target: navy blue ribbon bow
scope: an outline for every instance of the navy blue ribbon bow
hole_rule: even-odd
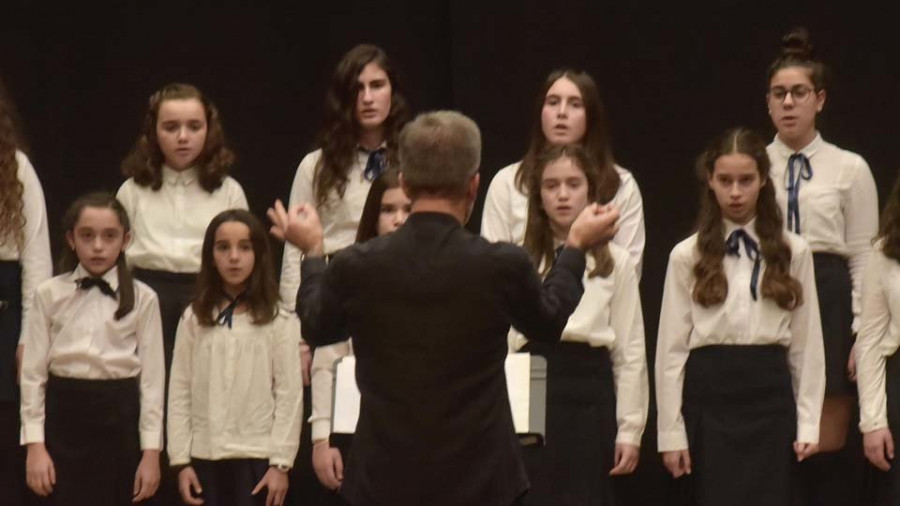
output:
[[[105,295],[115,299],[117,298],[116,291],[112,289],[109,283],[102,278],[96,277],[84,277],[75,281],[79,289],[84,290],[88,290],[94,287],[96,287]]]
[[[726,242],[726,253],[731,256],[735,256],[740,257],[740,245],[742,241],[748,257],[754,261],[754,265],[751,280],[750,291],[754,301],[757,300],[757,290],[761,261],[757,242],[743,229],[735,229],[729,236]]]
[[[226,325],[230,328],[232,328],[234,311],[239,304],[243,302],[244,294],[241,294],[231,300],[229,304],[223,309],[221,310],[216,319],[216,323],[219,325]]]
[[[369,181],[372,181],[381,175],[384,171],[386,167],[386,158],[385,154],[386,152],[385,148],[380,148],[373,151],[369,152],[367,163],[363,173],[364,178]]]
[[[788,163],[788,179],[786,186],[788,197],[788,211],[787,209],[788,230],[800,235],[799,193],[801,181],[804,180],[808,181],[813,177],[813,172],[808,158],[803,153],[797,153],[790,156]]]

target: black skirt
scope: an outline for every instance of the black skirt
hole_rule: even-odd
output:
[[[203,492],[198,496],[204,499],[204,506],[265,506],[268,491],[264,488],[254,496],[250,494],[258,483],[265,475],[269,467],[268,461],[264,459],[225,459],[216,461],[200,459],[192,459],[191,464],[198,478]]]
[[[56,506],[81,505],[104,506],[119,506],[131,503],[136,472],[141,456],[139,434],[140,396],[137,378],[113,380],[84,380],[49,376],[46,389],[45,443],[55,467],[57,481],[48,503]]]
[[[687,431],[692,468],[690,486],[693,504],[701,506],[739,505],[756,506],[788,506],[791,502],[791,485],[794,471],[792,446],[796,433],[796,411],[786,348],[782,346],[719,346],[703,347],[691,350],[685,369],[682,411]]]
[[[523,454],[531,488],[524,498],[524,505],[612,505],[614,500],[613,484],[609,472],[614,467],[615,453],[615,439],[617,432],[615,388],[608,348],[595,348],[583,343],[562,342],[555,344],[530,342],[521,350],[546,357],[547,363],[547,392],[545,445],[541,447],[524,447]]]
[[[826,370],[826,396],[854,394],[856,386],[848,379],[847,364],[853,343],[852,338],[852,284],[846,260],[842,256],[826,253],[814,253],[814,268],[822,325]]]
[[[19,389],[16,378],[15,356],[21,330],[22,307],[21,276],[21,267],[18,261],[0,261],[0,403],[19,403]]]
[[[145,283],[157,293],[159,301],[162,323],[166,376],[168,382],[168,373],[171,368],[176,332],[179,321],[184,311],[194,298],[196,293],[197,275],[193,273],[177,273],[136,268],[132,270],[135,278]]]

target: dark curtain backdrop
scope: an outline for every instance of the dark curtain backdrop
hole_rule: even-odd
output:
[[[692,161],[708,140],[729,126],[746,125],[773,136],[764,101],[766,68],[778,50],[780,35],[795,23],[809,27],[820,56],[834,71],[820,128],[826,140],[864,155],[876,176],[882,207],[895,175],[900,53],[894,20],[876,3],[722,1],[705,5],[688,2],[523,1],[512,4],[467,0],[376,2],[295,2],[291,8],[249,5],[225,7],[191,3],[120,2],[59,7],[30,2],[8,2],[0,31],[0,73],[19,109],[33,162],[46,192],[54,248],[62,244],[61,213],[76,196],[93,189],[116,190],[123,180],[118,165],[136,138],[149,94],[169,81],[198,84],[220,108],[228,138],[240,158],[233,174],[244,187],[253,210],[259,217],[276,197],[286,199],[298,162],[314,146],[327,79],[341,54],[360,41],[382,45],[400,66],[407,95],[415,111],[453,107],[475,118],[483,133],[482,197],[494,172],[524,154],[535,95],[546,74],[565,65],[588,70],[597,80],[609,111],[616,160],[635,174],[643,194],[647,233],[642,289],[650,365],[653,360],[663,278],[670,248],[691,232],[698,194]],[[639,474],[631,480],[629,496],[646,505],[667,485],[655,455],[655,424],[651,413]],[[481,200],[468,227],[478,231]]]

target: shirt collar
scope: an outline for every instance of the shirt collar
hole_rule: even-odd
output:
[[[812,158],[824,142],[821,135],[818,131],[815,138],[807,145],[798,152],[803,154],[808,158]],[[778,153],[787,158],[796,153],[793,149],[786,145],[776,134],[773,143]]]
[[[107,282],[114,291],[118,291],[118,279],[117,266],[114,266],[101,277]],[[75,270],[73,271],[71,279],[73,282],[86,277],[93,277],[93,275],[79,263]]]
[[[740,225],[726,218],[723,218],[725,229],[724,239],[727,239],[734,230],[742,229],[755,241],[759,244],[759,238],[755,228],[755,224],[756,216],[747,223],[743,225]]]
[[[163,164],[162,169],[163,179],[167,184],[172,185],[181,184],[179,185],[187,186],[197,180],[197,173],[196,168],[192,167],[182,171],[176,171]]]

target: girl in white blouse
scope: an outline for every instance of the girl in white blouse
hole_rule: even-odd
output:
[[[11,506],[22,506],[25,500],[24,450],[19,444],[19,387],[17,383],[17,365],[21,359],[20,335],[34,296],[37,285],[52,276],[52,270],[45,202],[41,184],[28,158],[23,152],[15,121],[13,105],[0,81],[0,496]]]
[[[817,451],[820,415],[825,385],[823,347],[811,252],[804,239],[783,230],[781,213],[777,205],[764,143],[758,135],[746,129],[733,129],[712,143],[697,163],[703,187],[697,233],[677,245],[671,252],[663,295],[655,369],[658,406],[658,444],[665,465],[676,479],[689,473],[696,505],[790,505],[792,459],[803,460]]]
[[[767,101],[769,113],[778,134],[767,149],[772,165],[772,178],[787,229],[800,235],[809,243],[814,257],[816,284],[820,301],[826,360],[826,396],[822,415],[821,442],[822,453],[803,465],[801,474],[811,504],[848,504],[860,490],[864,461],[860,451],[859,434],[851,434],[852,444],[846,445],[851,419],[856,404],[851,350],[860,312],[859,296],[863,274],[872,250],[871,241],[878,230],[878,197],[872,173],[863,157],[824,141],[815,123],[826,102],[827,68],[813,57],[813,50],[807,30],[798,27],[784,36],[782,52],[769,68]],[[845,477],[840,483],[829,477],[838,475]]]
[[[886,506],[900,503],[900,468],[895,459],[895,441],[893,434],[900,425],[900,354],[896,353],[900,342],[900,179],[897,181],[882,215],[882,223],[873,254],[867,266],[862,285],[862,314],[855,348],[860,407],[860,430],[863,434],[866,458],[883,473],[876,480],[877,504]]]
[[[80,197],[68,210],[63,220],[67,243],[59,268],[66,273],[47,280],[38,287],[22,338],[24,347],[21,383],[22,440],[27,446],[27,484],[38,495],[50,497],[51,504],[112,506],[139,502],[153,496],[159,483],[163,420],[164,370],[160,315],[156,293],[139,281],[133,280],[123,254],[131,235],[128,217],[120,203],[110,194],[100,193]]]
[[[537,98],[529,147],[523,159],[500,170],[491,181],[486,197],[480,233],[489,241],[504,241],[521,244],[525,233],[528,203],[528,184],[536,167],[537,159],[546,147],[573,144],[581,144],[599,164],[603,186],[602,202],[611,201],[620,212],[619,229],[613,241],[628,252],[640,278],[645,236],[645,230],[640,190],[631,172],[614,163],[605,109],[595,82],[589,74],[569,69],[550,72]]]
[[[585,290],[578,306],[568,320],[559,343],[547,344],[527,340],[512,328],[510,332],[511,348],[541,355],[547,359],[547,422],[544,447],[525,448],[524,455],[531,486],[527,499],[529,504],[540,505],[574,504],[615,505],[614,483],[609,477],[632,473],[638,464],[640,444],[647,417],[649,394],[642,311],[635,268],[628,251],[612,243],[589,252],[583,282]],[[575,144],[549,148],[537,158],[535,168],[528,183],[528,219],[523,243],[539,271],[548,272],[575,219],[588,204],[595,202],[606,203],[617,183],[604,178],[601,166],[584,147]]]
[[[316,348],[312,363],[311,381],[312,399],[312,413],[310,420],[312,431],[313,452],[312,457],[313,467],[320,482],[330,490],[337,490],[341,484],[344,464],[342,454],[347,455],[347,448],[337,448],[330,444],[332,405],[334,393],[334,377],[337,360],[353,354],[351,339],[343,342]],[[363,209],[356,242],[361,243],[397,230],[406,221],[411,209],[411,201],[400,187],[397,169],[387,169],[387,171],[373,182]],[[335,495],[332,502],[339,503],[339,498]]]
[[[197,296],[180,320],[169,386],[167,433],[169,461],[179,470],[178,489],[185,504],[282,505],[288,488],[288,472],[292,466],[299,446],[303,393],[300,372],[299,321],[294,314],[280,308],[269,243],[264,228],[253,215],[243,210],[230,210],[219,214],[211,222],[204,237]]]

